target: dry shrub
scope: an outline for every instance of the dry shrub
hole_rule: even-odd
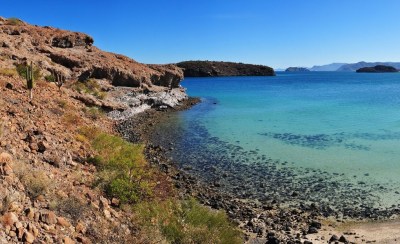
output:
[[[63,117],[63,122],[64,120],[65,124],[72,126],[73,125],[75,126],[80,124],[82,121],[81,117],[77,114],[73,112],[66,112]]]
[[[0,70],[0,75],[11,78],[13,77],[14,78],[18,77],[18,74],[16,69],[3,68],[1,69]]]
[[[15,173],[25,187],[26,190],[31,198],[35,198],[39,196],[39,195],[43,195],[47,193],[53,186],[52,181],[48,177],[45,172],[37,169],[33,169],[31,166],[26,164],[22,162],[16,162],[13,168]]]
[[[51,207],[59,213],[63,215],[65,215],[71,218],[74,224],[85,217],[89,212],[90,209],[88,205],[82,200],[77,197],[73,196],[65,199],[55,199],[56,203]]]

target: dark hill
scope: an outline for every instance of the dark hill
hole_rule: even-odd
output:
[[[380,73],[393,72],[397,72],[399,71],[395,68],[391,66],[377,65],[373,67],[367,67],[361,68],[357,70],[356,71],[356,72],[361,73]]]
[[[287,72],[309,72],[310,70],[306,68],[302,67],[290,67],[285,70]]]
[[[230,62],[204,61],[186,61],[175,64],[179,67],[184,69],[184,77],[206,77],[229,76],[274,76],[275,74],[274,70],[271,67],[260,65],[247,64]]]

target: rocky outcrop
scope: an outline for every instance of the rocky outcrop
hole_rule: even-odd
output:
[[[77,32],[66,31],[50,27],[43,27],[30,25],[20,20],[9,20],[2,18],[0,20],[0,52],[2,56],[0,60],[0,66],[5,67],[11,67],[16,63],[20,63],[28,61],[33,61],[41,70],[44,76],[54,72],[61,74],[69,79],[78,79],[82,81],[90,78],[103,79],[107,79],[113,86],[144,87],[150,89],[154,86],[158,86],[170,88],[177,88],[180,82],[183,78],[183,74],[182,70],[174,65],[147,65],[139,63],[125,56],[103,51],[92,45],[94,41],[92,37],[86,34]]]
[[[184,69],[184,77],[206,77],[229,76],[274,76],[275,74],[274,70],[270,67],[262,65],[258,65],[238,63],[228,62],[204,61],[186,61],[175,64],[179,67]]]
[[[399,71],[395,68],[391,66],[377,65],[373,67],[367,67],[361,68],[355,71],[358,73],[384,73],[393,72],[397,72]]]
[[[285,72],[308,72],[311,70],[306,69],[308,68],[300,67],[290,67],[286,69]]]

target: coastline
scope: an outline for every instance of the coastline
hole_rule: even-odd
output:
[[[327,218],[323,210],[312,204],[308,206],[304,205],[300,207],[287,206],[278,202],[261,202],[257,200],[242,198],[223,191],[212,182],[208,182],[201,179],[182,168],[167,155],[168,148],[152,144],[151,135],[157,125],[170,116],[170,113],[189,109],[201,101],[197,98],[189,98],[179,106],[159,111],[152,108],[129,119],[120,122],[117,126],[119,132],[126,139],[132,142],[145,143],[145,154],[148,161],[166,174],[172,179],[181,197],[193,196],[203,204],[215,209],[223,209],[232,221],[236,223],[244,233],[248,243],[274,243],[278,241],[289,243],[313,241],[312,243],[325,243],[335,235],[343,238],[347,241],[351,240],[356,244],[358,240],[371,241],[391,241],[390,237],[400,238],[390,232],[382,232],[378,238],[363,231],[363,226],[367,223],[375,228],[387,225],[388,221],[379,222],[366,218],[360,218],[356,220],[352,218]],[[349,226],[356,226],[355,231],[349,231]]]

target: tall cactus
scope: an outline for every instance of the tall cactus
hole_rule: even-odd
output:
[[[31,60],[31,66],[27,65],[26,70],[26,78],[25,76],[27,83],[27,88],[29,91],[29,97],[31,101],[33,98],[33,83],[34,79],[33,72],[33,63]]]

